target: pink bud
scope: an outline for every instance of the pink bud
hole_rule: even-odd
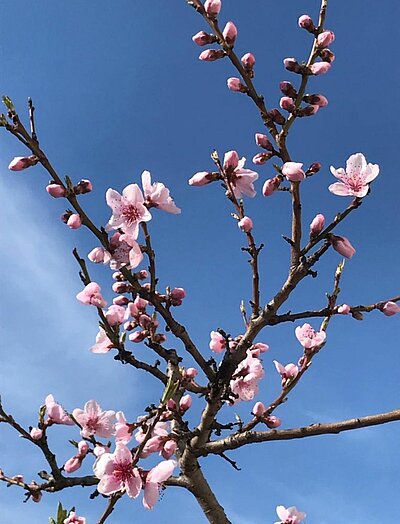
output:
[[[338,236],[331,234],[329,238],[331,242],[333,249],[346,258],[351,259],[356,252],[355,248],[351,245],[350,241],[345,237]]]
[[[264,196],[271,196],[278,188],[281,182],[281,180],[278,176],[271,179],[266,180],[266,182],[264,183],[262,191]]]
[[[142,331],[137,331],[129,335],[129,340],[130,340],[135,343],[137,343],[141,342],[148,336],[148,332],[144,330]]]
[[[219,49],[219,50],[210,49],[202,52],[199,56],[199,60],[204,61],[214,61],[222,58],[225,56],[225,52],[223,50]]]
[[[315,162],[311,164],[307,171],[307,173],[311,174],[315,174],[319,172],[322,166],[323,165],[319,162]]]
[[[292,98],[285,96],[280,98],[280,107],[285,110],[289,112],[294,112],[296,108],[294,102]]]
[[[284,124],[286,120],[284,116],[282,115],[278,109],[274,108],[269,111],[268,112],[268,116],[276,123],[280,125],[282,125]]]
[[[79,214],[71,214],[67,221],[67,226],[71,229],[77,229],[81,227],[82,223],[81,218]]]
[[[323,214],[317,214],[312,221],[310,225],[310,236],[313,237],[317,236],[323,229],[325,225],[325,218]]]
[[[312,19],[309,15],[303,15],[299,17],[298,22],[299,27],[303,28],[309,32],[313,32],[315,30],[315,26]]]
[[[38,503],[39,503],[42,497],[42,493],[39,491],[33,491],[35,492],[31,492],[31,498],[33,502]]]
[[[16,171],[20,171],[37,164],[39,160],[35,155],[32,155],[28,157],[15,157],[10,163],[8,167],[9,170]]]
[[[329,45],[335,40],[335,36],[333,32],[328,30],[324,31],[318,35],[317,39],[317,43],[319,47],[325,48],[330,46]]]
[[[350,313],[351,309],[349,305],[347,304],[343,304],[338,307],[338,313],[341,314],[346,315]]]
[[[88,254],[88,258],[91,262],[96,263],[106,263],[110,260],[111,256],[110,253],[103,248],[101,247],[96,247]]]
[[[31,429],[30,434],[30,435],[33,440],[39,440],[41,439],[43,435],[43,431],[40,429],[36,427],[35,427]]]
[[[256,145],[265,149],[269,151],[272,151],[273,147],[266,135],[260,133],[256,133],[255,135],[255,139]]]
[[[261,402],[256,402],[252,410],[253,415],[257,417],[262,417],[266,409],[265,405]]]
[[[297,92],[291,83],[287,81],[281,81],[279,85],[281,91],[284,95],[294,99],[297,97]]]
[[[165,334],[159,333],[155,333],[157,334],[153,335],[152,340],[156,343],[160,344],[164,343],[167,339],[167,337]]]
[[[188,394],[187,394],[183,396],[182,397],[179,402],[179,408],[181,412],[185,412],[186,411],[191,407],[192,403],[192,397]]]
[[[207,15],[211,17],[214,17],[218,15],[221,9],[221,0],[206,0],[204,4],[204,8]]]
[[[225,27],[223,31],[223,36],[225,40],[228,45],[233,46],[238,34],[237,29],[234,23],[230,21],[225,25]]]
[[[93,190],[93,186],[90,180],[86,179],[82,179],[74,188],[74,192],[76,195],[85,194],[90,192]]]
[[[125,293],[129,291],[129,287],[127,283],[123,282],[115,282],[114,284],[113,282],[112,289],[113,291],[118,294]]]
[[[319,75],[327,73],[331,67],[331,64],[327,62],[321,61],[322,62],[317,62],[311,65],[310,67],[311,73],[315,75]]]
[[[214,35],[209,34],[204,31],[200,31],[193,36],[192,39],[193,42],[200,46],[202,46],[214,43],[216,40],[214,36]]]
[[[248,90],[246,86],[241,83],[240,79],[235,77],[232,77],[227,79],[227,87],[231,90],[235,92],[240,92],[244,93]]]
[[[238,222],[238,226],[243,232],[248,233],[252,230],[253,226],[253,223],[250,217],[246,216],[245,216],[240,220]]]
[[[231,171],[237,168],[238,167],[239,159],[238,154],[236,151],[232,150],[225,153],[224,158],[223,167],[224,171]]]
[[[320,94],[308,94],[303,97],[304,101],[308,103],[313,105],[317,105],[321,107],[328,105],[328,99],[322,95]]]
[[[334,61],[335,60],[335,56],[333,52],[330,50],[326,48],[324,49],[322,49],[319,54],[320,58],[325,62],[329,62],[330,63]]]
[[[122,295],[118,295],[120,296],[114,297],[113,302],[113,304],[120,306],[124,306],[128,304],[129,303],[129,299],[126,297]]]
[[[93,448],[93,452],[96,457],[98,457],[104,454],[105,453],[109,453],[109,448],[106,446],[99,444],[95,444],[97,445]]]
[[[400,312],[400,308],[395,302],[389,301],[385,303],[381,310],[384,314],[386,316],[392,316]]]
[[[83,440],[79,442],[78,443],[78,449],[79,453],[81,456],[85,456],[88,452],[89,448],[89,443]]]
[[[283,164],[282,169],[282,174],[290,181],[295,182],[299,182],[305,179],[305,174],[302,168],[303,164],[302,163],[294,162],[287,162]]]
[[[296,73],[300,73],[302,68],[301,67],[295,58],[285,58],[283,61],[284,67],[289,71]]]
[[[46,186],[46,190],[48,194],[55,198],[57,198],[64,197],[66,193],[65,188],[61,185],[55,183],[51,183]]]
[[[218,332],[214,331],[211,331],[210,335],[211,339],[209,345],[210,349],[216,353],[220,353],[224,351],[226,346],[226,342],[224,337]]]
[[[148,271],[146,270],[140,270],[137,274],[137,278],[141,280],[143,280],[147,278],[148,278]]]
[[[187,368],[184,373],[185,377],[186,378],[191,380],[195,378],[198,374],[198,372],[196,369],[191,367],[192,368]]]
[[[171,439],[166,442],[165,443],[161,452],[161,455],[167,460],[174,454],[177,448],[177,442]]]
[[[209,172],[203,171],[204,172],[199,172],[195,174],[192,178],[189,179],[189,185],[194,186],[202,186],[211,183],[213,180],[213,174]]]
[[[256,61],[254,55],[251,53],[247,53],[242,56],[241,61],[246,70],[251,70],[254,66]]]
[[[125,313],[125,309],[121,306],[117,305],[113,305],[109,306],[108,310],[105,312],[105,316],[109,325],[112,326],[116,326],[121,324],[124,320]]]
[[[298,111],[298,116],[302,117],[307,116],[312,116],[317,113],[319,109],[319,105],[310,105],[303,108]]]
[[[77,470],[81,467],[82,462],[80,457],[76,456],[67,460],[67,461],[64,465],[64,469],[67,473],[71,473]]]
[[[271,429],[277,428],[282,424],[281,419],[275,416],[267,416],[265,420],[266,425]]]
[[[272,158],[272,156],[273,156],[271,152],[266,153],[264,152],[260,153],[258,153],[253,157],[252,162],[256,165],[261,165],[265,164],[268,160]]]
[[[182,288],[174,288],[170,293],[170,297],[171,303],[173,306],[177,306],[181,305],[183,300],[186,296],[186,291]]]
[[[167,402],[167,408],[171,411],[176,411],[177,407],[176,403],[173,399],[169,399]]]

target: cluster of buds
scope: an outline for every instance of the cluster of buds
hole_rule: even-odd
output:
[[[235,351],[243,336],[241,335],[234,338],[226,334],[221,330],[217,331],[211,331],[210,335],[210,339],[209,347],[213,352],[217,353],[221,353],[225,351],[228,347],[231,352]],[[266,352],[269,348],[268,344],[260,343],[255,343],[248,349],[253,357],[259,357],[260,354]]]
[[[266,424],[270,429],[274,429],[278,428],[281,424],[281,419],[275,416],[269,415],[264,415],[267,410],[266,406],[260,401],[255,403],[254,408],[253,406],[252,414],[256,417],[262,422]]]
[[[287,81],[282,81],[280,84],[280,89],[283,95],[280,100],[280,107],[288,112],[293,114],[298,117],[312,116],[322,107],[326,106],[328,102],[327,98],[320,94],[307,94],[302,97],[301,101],[307,103],[308,105],[304,107],[300,107],[297,101],[298,93],[291,83]]]
[[[254,156],[252,160],[255,165],[260,165],[264,164],[274,156],[275,152],[271,142],[266,135],[259,133],[255,133],[255,139],[256,145],[267,151],[265,151],[258,153]]]

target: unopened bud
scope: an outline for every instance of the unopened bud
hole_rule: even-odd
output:
[[[46,190],[51,197],[57,198],[64,197],[66,193],[65,189],[62,185],[54,183],[51,183],[46,186]]]
[[[274,150],[273,149],[273,147],[271,143],[265,134],[257,133],[255,135],[255,141],[258,146],[270,151]]]
[[[264,196],[270,196],[277,190],[279,186],[282,181],[281,177],[277,176],[275,178],[269,179],[264,183],[262,191]]]
[[[77,229],[81,227],[82,223],[82,222],[81,218],[79,214],[74,213],[70,215],[66,223],[69,228],[72,229]]]
[[[238,226],[243,232],[248,233],[252,230],[253,226],[253,223],[250,217],[246,216],[245,216],[240,220],[238,222]]]
[[[267,153],[262,152],[255,155],[252,160],[255,165],[262,165],[264,164],[273,156],[271,152]]]
[[[304,108],[299,109],[297,113],[298,118],[299,117],[303,117],[312,116],[318,112],[319,108],[319,106],[317,105],[309,105]]]
[[[185,412],[186,411],[191,407],[192,403],[192,397],[188,394],[187,394],[183,396],[182,397],[179,402],[179,408],[181,412]]]
[[[252,410],[253,415],[257,417],[262,417],[266,409],[265,405],[262,402],[258,401],[260,402],[256,402]]]
[[[74,192],[76,195],[85,194],[92,191],[93,190],[93,186],[90,180],[84,179],[82,179],[74,188]]]
[[[315,30],[315,26],[312,19],[309,15],[303,15],[299,17],[298,22],[299,27],[300,27],[304,29],[311,33]]]
[[[321,50],[320,49],[319,55],[323,61],[330,63],[334,61],[335,60],[335,56],[333,52],[330,50],[326,48],[325,48]]]
[[[323,214],[317,214],[312,221],[310,225],[310,237],[314,237],[318,235],[324,228],[325,224],[325,218]]]
[[[279,85],[281,91],[284,95],[294,99],[297,97],[297,92],[296,90],[290,82],[286,81],[281,81]]]
[[[287,96],[283,96],[285,97],[281,97],[280,102],[280,107],[285,110],[289,112],[293,113],[296,109],[293,99]]]
[[[249,71],[253,69],[254,66],[256,61],[254,55],[251,53],[247,53],[242,56],[241,61],[245,69]]]
[[[237,33],[237,29],[235,25],[232,21],[229,21],[225,26],[223,32],[223,36],[225,40],[228,45],[233,46],[237,37],[238,31]]]
[[[204,8],[206,13],[209,17],[214,17],[218,15],[221,9],[221,0],[206,0],[204,4]]]
[[[302,70],[301,66],[299,64],[295,58],[285,58],[283,61],[284,67],[289,71],[296,73],[300,73]]]
[[[268,111],[268,115],[272,120],[274,122],[280,125],[283,125],[286,121],[285,117],[282,115],[278,109],[275,108]]]
[[[41,439],[43,435],[43,431],[40,429],[36,427],[35,427],[31,429],[30,434],[30,435],[33,440],[39,440]]]
[[[28,157],[15,157],[10,163],[8,167],[9,170],[16,171],[20,171],[28,168],[37,164],[39,160],[35,155],[32,155]]]
[[[214,61],[222,58],[226,55],[224,51],[220,49],[220,50],[209,49],[202,52],[199,56],[199,60],[204,61]]]
[[[320,162],[315,162],[311,164],[306,173],[309,174],[315,174],[319,172],[322,166]]]
[[[335,39],[335,36],[333,32],[334,31],[324,31],[318,35],[317,39],[317,43],[319,47],[323,48],[327,48]]]
[[[216,37],[214,35],[206,33],[205,31],[200,31],[193,36],[192,39],[193,42],[200,46],[202,46],[214,43],[216,41]]]
[[[192,380],[193,379],[198,375],[198,371],[194,368],[192,367],[185,369],[184,374],[185,378]]]
[[[321,62],[317,62],[313,64],[310,66],[310,70],[313,75],[319,75],[327,73],[331,67],[331,63],[322,61]]]
[[[228,78],[227,85],[227,86],[231,91],[238,92],[247,93],[248,89],[245,85],[241,83],[240,79],[235,77]]]
[[[272,429],[277,428],[282,424],[281,419],[275,416],[267,416],[264,421],[269,428]]]

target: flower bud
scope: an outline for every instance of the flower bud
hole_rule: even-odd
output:
[[[30,434],[30,435],[33,440],[39,440],[41,439],[43,435],[43,431],[40,429],[36,427],[35,427],[31,429]]]
[[[335,250],[340,254],[346,258],[351,259],[356,252],[355,248],[351,245],[350,241],[345,237],[337,236],[332,234],[328,236],[334,250]]]
[[[221,9],[221,0],[206,0],[204,4],[204,8],[206,13],[209,17],[216,17],[219,13]]]
[[[321,62],[317,62],[313,64],[310,66],[310,70],[313,75],[319,75],[327,73],[331,67],[331,63],[322,61]]]
[[[78,443],[78,449],[79,453],[81,456],[85,456],[88,453],[89,449],[89,443],[83,440],[79,442]]]
[[[185,378],[192,380],[193,379],[198,375],[198,372],[196,368],[190,367],[185,370],[184,373]]]
[[[137,343],[141,342],[148,336],[148,332],[144,330],[142,331],[137,331],[129,335],[129,340],[130,340],[135,343]]]
[[[70,215],[66,223],[69,228],[72,229],[77,229],[81,227],[82,223],[81,218],[79,214],[74,213]]]
[[[243,55],[241,59],[242,64],[247,71],[252,70],[254,66],[256,61],[254,55],[251,53],[247,53]]]
[[[239,159],[238,154],[236,151],[232,150],[225,153],[224,158],[223,167],[224,171],[232,171],[238,167]]]
[[[285,96],[280,98],[280,107],[285,110],[289,112],[293,113],[296,109],[293,99],[289,97]]]
[[[400,308],[396,303],[392,301],[387,301],[383,306],[381,310],[385,316],[392,316],[400,312]]]
[[[312,116],[318,112],[319,108],[319,106],[317,105],[310,105],[303,108],[299,109],[297,113],[297,116],[302,117]]]
[[[105,316],[109,325],[112,326],[116,326],[121,324],[124,320],[125,313],[125,309],[121,306],[117,305],[113,305],[109,306],[108,310],[105,312]]]
[[[319,107],[323,107],[329,104],[327,98],[320,94],[308,94],[303,97],[304,101],[309,104],[314,105],[318,105]]]
[[[300,73],[302,69],[301,67],[295,58],[285,58],[283,61],[284,67],[289,71],[296,73]]]
[[[303,15],[299,17],[298,22],[299,27],[304,29],[311,33],[315,30],[315,26],[312,19],[309,15]]]
[[[20,171],[28,168],[37,164],[39,160],[35,155],[32,155],[28,157],[15,157],[10,163],[8,167],[9,170],[16,171]]]
[[[161,333],[156,333],[152,338],[153,342],[160,344],[164,343],[167,339],[167,337],[165,334]]]
[[[315,174],[319,172],[322,166],[320,162],[315,162],[311,164],[307,171],[307,174]]]
[[[284,95],[294,99],[297,97],[297,92],[291,83],[287,81],[281,81],[279,85],[281,91]]]
[[[177,448],[177,444],[175,440],[170,439],[166,442],[165,443],[161,452],[161,456],[162,455],[164,459],[168,460],[175,452]]]
[[[248,89],[245,85],[241,83],[240,79],[235,77],[228,78],[227,85],[227,86],[231,91],[244,93],[248,91]]]
[[[81,467],[82,462],[80,457],[76,456],[67,460],[67,461],[64,465],[64,469],[67,473],[71,473],[77,470]]]
[[[257,133],[255,135],[255,141],[258,146],[270,151],[274,150],[273,149],[273,147],[271,143],[265,134]]]
[[[252,230],[253,226],[253,223],[250,217],[246,216],[245,216],[240,220],[238,222],[238,226],[243,232],[248,233]]]
[[[74,188],[74,192],[76,195],[85,194],[92,191],[93,190],[93,186],[90,180],[86,179],[82,179]]]
[[[201,186],[206,185],[212,182],[216,179],[214,174],[209,172],[203,171],[204,172],[199,172],[194,175],[188,181],[189,185],[194,186]]]
[[[294,162],[287,162],[283,164],[282,169],[282,173],[289,181],[294,182],[299,182],[305,179],[305,174],[302,168],[303,164],[302,163]]]
[[[253,415],[257,417],[262,417],[266,409],[265,405],[262,402],[258,401],[260,402],[256,402],[252,410]]]
[[[126,297],[122,295],[120,295],[118,296],[113,298],[113,304],[120,306],[124,306],[128,304],[129,303],[129,299]]]
[[[282,424],[281,419],[275,416],[267,416],[264,421],[269,428],[272,429],[277,428]]]
[[[272,153],[268,152],[269,153],[261,152],[263,153],[258,153],[254,156],[252,160],[255,165],[262,165],[264,164],[273,156]]]
[[[310,237],[314,237],[318,235],[324,229],[325,223],[325,218],[323,214],[317,214],[312,221],[310,225]]]
[[[221,49],[218,50],[210,49],[202,52],[199,56],[199,60],[204,61],[214,61],[222,58],[225,56],[225,52]]]
[[[64,197],[66,193],[65,189],[62,185],[54,183],[51,183],[46,186],[46,190],[51,197],[57,198]]]
[[[169,399],[166,404],[168,409],[173,412],[176,411],[177,407],[177,406],[176,402],[172,399]]]
[[[338,313],[341,314],[346,315],[350,313],[351,309],[349,305],[347,304],[343,304],[338,307]]]
[[[228,21],[224,28],[223,32],[223,36],[225,40],[228,45],[233,46],[238,34],[237,29],[235,25],[232,21]]]
[[[182,397],[179,402],[179,408],[181,412],[185,412],[191,407],[192,403],[192,397],[188,394],[187,394],[183,396]]]
[[[170,292],[170,296],[171,304],[174,306],[179,306],[181,305],[183,300],[186,296],[186,291],[182,288],[175,288]]]
[[[275,178],[269,179],[264,183],[262,191],[264,196],[271,196],[278,188],[281,182],[281,178],[277,175]]]
[[[335,36],[333,32],[328,30],[324,31],[318,35],[317,39],[317,43],[319,47],[323,48],[327,48],[335,39]]]
[[[286,121],[285,117],[282,115],[278,109],[275,108],[268,111],[268,115],[274,123],[281,125],[283,125]]]
[[[96,457],[98,457],[104,454],[105,453],[109,453],[109,447],[105,446],[101,444],[95,444],[97,445],[93,448],[93,452]]]
[[[214,43],[216,41],[216,37],[214,35],[206,33],[205,31],[200,31],[193,36],[192,39],[193,42],[200,46],[202,46]]]
[[[88,258],[91,262],[96,263],[106,263],[110,260],[111,256],[109,252],[107,251],[102,247],[96,247],[88,254]]]
[[[333,52],[330,50],[326,48],[325,48],[321,50],[320,49],[319,55],[321,59],[325,62],[329,62],[330,63],[334,61],[335,60],[335,56]]]

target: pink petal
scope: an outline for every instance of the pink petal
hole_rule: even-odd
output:
[[[144,489],[144,493],[143,504],[146,509],[150,510],[153,508],[157,501],[159,496],[159,486],[157,483],[151,482],[146,482],[145,488]]]
[[[363,154],[361,153],[358,153],[351,155],[348,159],[346,163],[346,172],[347,176],[352,176],[360,174],[366,167],[366,160]]]
[[[365,171],[365,183],[367,184],[374,180],[379,174],[380,169],[378,165],[369,163],[366,168]]]
[[[131,184],[127,186],[126,186],[123,191],[122,193],[123,197],[131,203],[135,204],[136,203],[143,203],[144,199],[143,195],[138,185],[136,184]]]
[[[167,480],[171,476],[173,471],[177,465],[177,462],[173,460],[166,460],[168,461],[163,461],[153,468],[149,473],[147,477],[149,483],[161,483]]]
[[[332,166],[330,166],[330,170],[333,175],[337,178],[341,180],[344,178],[346,178],[346,174],[344,169],[343,168],[339,168],[337,169]]]
[[[125,486],[127,494],[130,498],[137,498],[140,493],[142,487],[142,483],[141,479],[137,470],[135,468],[134,473],[135,476],[129,479],[125,482]]]
[[[98,485],[97,486],[97,490],[104,495],[110,495],[121,490],[123,487],[121,480],[115,479],[113,475],[106,475],[101,478],[101,479]]]
[[[341,182],[336,182],[338,183],[331,184],[328,188],[331,193],[341,196],[349,196],[354,194],[349,188],[349,186]],[[367,186],[367,190],[368,192],[368,188]]]

